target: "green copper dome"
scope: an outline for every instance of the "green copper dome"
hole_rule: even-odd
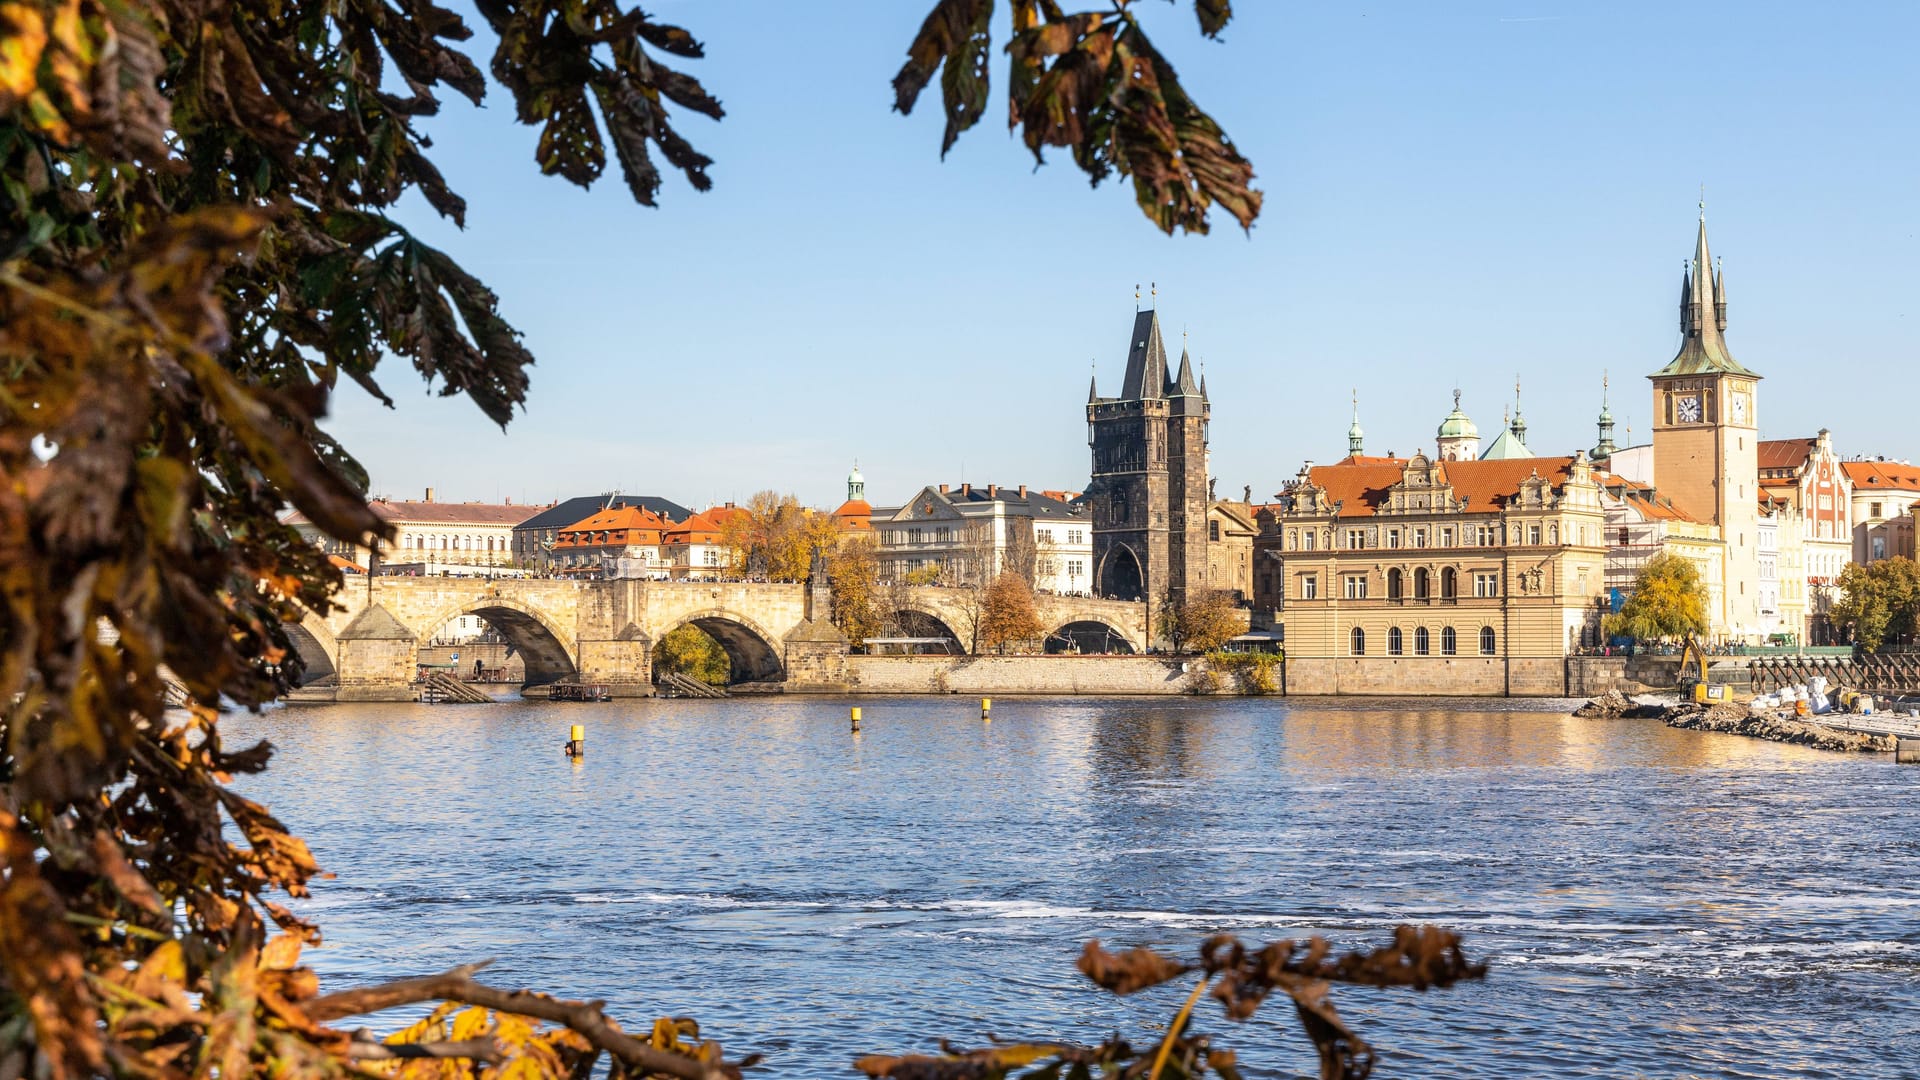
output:
[[[1461,394],[1459,390],[1454,391],[1454,409],[1438,428],[1437,435],[1439,439],[1449,439],[1462,438],[1475,439],[1479,438],[1477,427],[1461,409],[1460,400]]]

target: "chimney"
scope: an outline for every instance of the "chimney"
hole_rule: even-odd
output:
[[[945,483],[941,483],[938,487],[939,493],[944,495],[948,493],[950,487]]]
[[[1023,484],[1018,487],[1019,497],[1023,500],[1027,498],[1028,492],[1027,485]]]
[[[989,498],[998,498],[998,488],[997,484],[990,484],[987,489]]]
[[[505,499],[504,505],[511,506],[512,504],[512,500],[511,496],[507,496]]]
[[[964,496],[971,496],[971,483],[963,483],[961,487],[961,494]]]
[[[430,503],[434,502],[434,489],[428,486],[425,490],[425,502]]]

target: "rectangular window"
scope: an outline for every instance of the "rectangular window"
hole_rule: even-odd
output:
[[[1309,600],[1317,598],[1317,574],[1306,574],[1301,576],[1301,598]]]
[[[1871,502],[1870,509],[1869,518],[1879,518],[1883,516],[1883,504],[1880,502]]]
[[[1363,549],[1365,545],[1365,531],[1361,529],[1347,529],[1347,548],[1353,550]]]
[[[1413,546],[1417,548],[1425,548],[1427,545],[1427,531],[1424,529],[1417,529],[1413,531]]]
[[[1309,529],[1304,535],[1304,550],[1310,551],[1315,550],[1316,544],[1316,533]]]
[[[1346,599],[1366,599],[1368,579],[1365,574],[1350,574],[1344,576],[1344,594]]]
[[[1541,526],[1537,524],[1528,525],[1527,540],[1527,544],[1536,546],[1540,545],[1542,537],[1541,530]]]
[[[1399,549],[1400,545],[1401,534],[1399,529],[1389,529],[1386,534],[1387,540],[1386,546],[1391,549]]]
[[[1499,593],[1499,581],[1497,572],[1476,572],[1474,576],[1474,596],[1479,597],[1497,597]]]
[[[1452,527],[1445,527],[1440,530],[1439,546],[1444,547],[1450,547],[1454,546],[1454,531]]]

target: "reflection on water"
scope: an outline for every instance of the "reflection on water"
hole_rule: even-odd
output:
[[[690,1013],[735,1051],[763,1051],[780,1075],[847,1075],[852,1054],[1017,1036],[1091,1040],[1167,1017],[1177,991],[1116,1001],[1082,983],[1071,964],[1082,939],[1185,948],[1221,928],[1255,941],[1322,932],[1344,945],[1380,940],[1396,922],[1426,920],[1458,928],[1496,965],[1487,985],[1423,995],[1347,991],[1340,1004],[1384,1050],[1380,1076],[1919,1076],[1920,769],[1636,721],[1583,721],[1535,706],[1468,701],[1391,705],[1337,701],[999,700],[987,725],[969,699],[864,699],[863,733],[848,735],[845,702],[810,700],[286,709],[227,722],[280,747],[273,770],[244,782],[306,837],[335,879],[306,904],[329,934],[314,962],[341,978],[388,978],[496,956],[495,980],[608,1001],[629,1020]],[[1311,1051],[1282,1019],[1227,1033],[1258,1076],[1304,1075]],[[569,723],[587,724],[588,757],[572,764],[558,752]]]

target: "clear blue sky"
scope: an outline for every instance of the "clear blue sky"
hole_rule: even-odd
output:
[[[1833,429],[1840,452],[1919,457],[1920,129],[1920,4],[1550,2],[1245,3],[1220,44],[1197,35],[1188,5],[1138,4],[1184,81],[1256,165],[1266,209],[1249,237],[1222,218],[1211,237],[1162,237],[1113,183],[1092,191],[1063,155],[1040,170],[1003,126],[1003,56],[988,117],[940,161],[940,108],[931,94],[910,119],[892,113],[890,79],[930,0],[654,2],[647,9],[688,26],[708,47],[708,59],[686,63],[728,107],[723,123],[683,115],[680,129],[714,159],[715,190],[702,196],[670,176],[659,210],[633,206],[614,167],[589,193],[537,173],[534,130],[513,124],[510,98],[496,86],[480,111],[457,99],[428,124],[436,161],[471,207],[462,233],[411,200],[399,216],[489,282],[539,360],[526,413],[504,435],[461,399],[426,398],[405,363],[388,366],[392,412],[347,385],[330,424],[390,496],[538,500],[618,488],[699,506],[773,487],[831,507],[856,457],[877,503],[943,480],[1081,488],[1088,474],[1083,408],[1091,360],[1107,393],[1118,388],[1136,284],[1155,280],[1171,349],[1185,327],[1213,392],[1214,471],[1221,495],[1271,494],[1308,459],[1343,455],[1350,388],[1357,387],[1370,453],[1429,447],[1455,387],[1489,439],[1519,375],[1534,450],[1565,453],[1592,444],[1603,369],[1612,372],[1614,412],[1640,442],[1650,409],[1645,375],[1667,362],[1678,342],[1676,298],[1703,182],[1714,253],[1725,259],[1734,355],[1765,376],[1757,413],[1769,438]]]

